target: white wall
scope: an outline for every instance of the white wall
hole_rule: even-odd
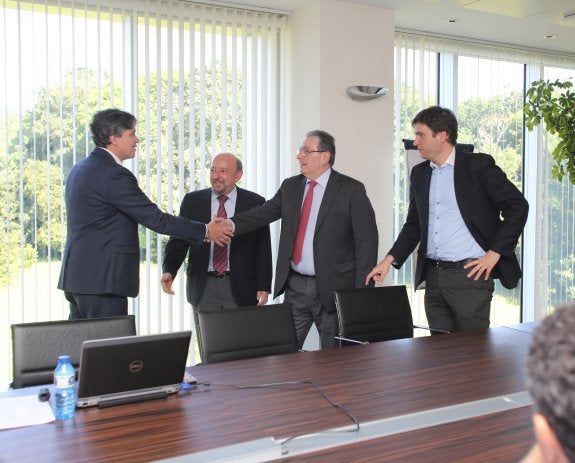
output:
[[[392,245],[393,196],[393,100],[394,22],[393,11],[378,7],[362,5],[336,0],[309,0],[293,12],[289,19],[289,36],[288,51],[291,61],[288,103],[292,113],[290,132],[291,146],[287,151],[292,157],[291,166],[292,174],[300,172],[295,153],[309,130],[324,129],[335,137],[337,153],[334,168],[340,172],[364,182],[376,214],[380,239],[379,253],[381,258]],[[352,101],[346,94],[346,88],[351,85],[383,86],[390,88],[390,94],[379,99],[363,102]],[[313,327],[304,345],[305,350],[318,349],[317,331]]]
[[[336,0],[310,0],[294,11],[289,19],[290,27],[291,83],[291,148],[287,151],[293,155],[292,170],[296,174],[299,170],[294,151],[301,143],[307,131],[314,129],[326,130],[335,137],[337,152],[334,168],[363,182],[376,212],[380,239],[380,258],[388,250],[392,243],[393,185],[393,80],[394,18],[392,10]],[[387,86],[391,93],[379,99],[362,102],[350,100],[345,91],[349,85]]]

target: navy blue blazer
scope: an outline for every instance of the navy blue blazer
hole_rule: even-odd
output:
[[[162,212],[145,194],[139,187],[135,176],[126,168],[117,163],[105,149],[96,148],[89,156],[74,165],[66,181],[65,197],[67,212],[67,237],[58,288],[68,292],[80,294],[113,294],[123,296],[136,297],[139,291],[139,275],[140,253],[138,231],[138,223],[158,233],[174,235],[193,242],[203,242],[206,231],[205,224],[194,222]]]
[[[377,263],[378,235],[375,214],[363,184],[352,178],[332,170],[319,210],[313,241],[314,261],[318,290],[323,306],[328,312],[336,311],[334,290],[344,289],[364,286],[365,277]],[[274,298],[284,292],[291,265],[291,260],[304,193],[306,178],[301,174],[285,179],[276,194],[264,204],[234,217],[235,232],[237,236],[277,220],[282,219],[274,288]]]
[[[272,266],[271,243],[269,226],[265,226],[253,232],[242,236],[233,238],[230,245],[230,281],[232,292],[236,301],[239,306],[257,305],[257,291],[265,291],[271,294]],[[169,272],[174,278],[188,253],[188,258],[186,287],[187,299],[192,305],[196,305],[200,300],[205,286],[210,256],[210,243],[193,244],[171,236],[166,246],[162,272]],[[180,209],[180,215],[193,220],[209,221],[211,217],[211,187],[188,193],[183,198]],[[237,196],[235,214],[239,213],[265,202],[265,198],[251,191],[237,187]]]
[[[492,250],[502,255],[492,274],[492,278],[498,278],[504,287],[511,289],[516,287],[522,274],[515,251],[516,245],[526,222],[528,213],[528,204],[523,195],[496,164],[492,156],[482,153],[472,153],[456,149],[454,169],[454,186],[456,198],[463,219],[472,236],[485,251]],[[397,239],[388,254],[393,256],[395,260],[394,267],[400,268],[419,243],[414,287],[418,288],[425,278],[424,271],[424,264],[427,251],[429,207],[429,192],[432,170],[429,160],[416,165],[412,171],[410,179],[410,202],[406,221]]]

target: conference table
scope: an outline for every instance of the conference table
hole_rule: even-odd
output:
[[[69,462],[230,461],[331,462],[425,462],[474,461],[505,462],[518,461],[532,445],[531,404],[526,388],[526,356],[534,327],[508,326],[480,331],[414,338],[364,345],[194,366],[187,369],[198,381],[198,385],[163,399],[102,409],[79,409],[72,420],[0,431],[0,461]],[[38,387],[9,392],[36,394]]]

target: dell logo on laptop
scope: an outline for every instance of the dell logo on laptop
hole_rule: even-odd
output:
[[[142,360],[133,360],[129,365],[129,371],[134,373],[138,372],[142,370],[144,365]]]

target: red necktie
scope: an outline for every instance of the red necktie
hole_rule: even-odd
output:
[[[301,210],[296,237],[294,248],[292,256],[292,260],[296,265],[302,260],[302,253],[306,230],[313,200],[313,191],[318,182],[314,181],[310,181],[308,190]]]
[[[214,243],[213,254],[213,264],[214,270],[218,273],[224,273],[228,268],[228,260],[227,245],[220,246]],[[227,214],[225,209],[224,204],[228,197],[224,195],[218,196],[219,206],[216,217],[221,218],[227,218]]]

